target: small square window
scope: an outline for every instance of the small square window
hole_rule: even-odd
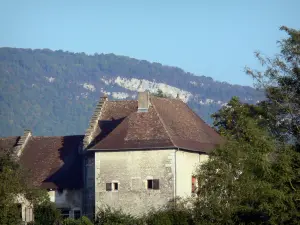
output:
[[[114,190],[118,190],[119,185],[117,184],[119,183],[113,183],[114,188],[113,186]]]
[[[112,191],[112,183],[106,183],[106,191]]]
[[[147,180],[147,187],[148,189],[152,189],[153,187],[153,180]]]
[[[148,180],[147,181],[147,188],[150,189],[158,190],[159,188],[159,179],[150,179]]]
[[[119,183],[117,182],[113,182],[111,183],[106,183],[106,191],[118,191],[119,187]]]

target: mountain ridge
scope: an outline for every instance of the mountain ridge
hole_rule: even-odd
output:
[[[249,86],[233,85],[226,82],[216,81],[210,77],[194,75],[177,67],[163,65],[159,63],[136,59],[125,56],[120,56],[113,54],[98,54],[90,55],[83,53],[75,53],[59,50],[54,51],[47,49],[25,49],[4,47],[0,49],[0,72],[1,78],[0,89],[0,105],[1,109],[0,118],[0,136],[19,135],[27,128],[32,129],[35,135],[56,135],[79,134],[84,133],[91,115],[100,95],[107,94],[110,99],[134,99],[138,90],[148,90],[152,93],[162,90],[167,95],[173,98],[177,95],[208,123],[211,124],[210,114],[226,104],[232,96],[239,96],[243,102],[254,103],[264,98],[263,93]]]

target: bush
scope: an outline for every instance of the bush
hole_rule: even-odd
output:
[[[62,225],[79,225],[79,224],[78,220],[76,220],[72,218],[67,218],[63,220]]]
[[[147,225],[194,225],[194,223],[192,217],[192,213],[188,212],[186,209],[166,208],[167,209],[156,210],[158,211],[153,211],[147,215],[146,220]]]
[[[109,208],[102,209],[99,211],[96,217],[95,225],[143,225],[143,224],[142,220],[134,217],[130,215],[126,214],[119,210],[115,210],[108,207]]]
[[[59,222],[61,217],[60,212],[55,206],[53,203],[47,203],[45,204],[38,205],[34,208],[34,212],[35,224],[38,225],[52,225],[55,223]]]
[[[81,217],[81,218],[77,220],[79,225],[93,225],[93,224],[88,217],[84,216]]]

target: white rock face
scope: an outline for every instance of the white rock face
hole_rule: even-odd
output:
[[[109,96],[110,95],[115,99],[120,99],[120,100],[128,98],[136,99],[136,94],[131,92],[143,91],[147,90],[151,93],[157,93],[158,90],[161,90],[165,94],[173,98],[176,98],[178,93],[180,99],[186,103],[189,101],[194,101],[201,105],[205,105],[214,104],[222,106],[226,106],[228,104],[219,100],[215,100],[207,98],[208,99],[201,99],[201,96],[197,95],[193,95],[191,92],[177,88],[177,87],[172,86],[162,83],[157,82],[153,79],[152,81],[143,79],[139,79],[133,78],[129,79],[119,76],[114,79],[110,79],[103,76],[101,79],[105,85],[117,85],[126,89],[129,90],[129,93],[123,92],[108,92],[101,88],[100,92]],[[197,87],[204,86],[203,82],[202,84],[195,81],[190,81],[190,84]]]
[[[128,94],[124,92],[112,92],[112,97],[116,99],[125,99],[129,97],[129,94]]]
[[[90,91],[94,92],[96,89],[94,85],[86,83],[85,83],[81,85],[84,86],[82,87]]]
[[[118,76],[115,80],[114,83],[122,87],[132,91],[143,91],[147,90],[151,93],[156,93],[159,89],[164,93],[174,98],[175,98],[178,93],[180,99],[185,102],[188,102],[192,96],[193,95],[189,92],[166,84],[160,83],[158,83],[151,81],[143,79],[141,80],[135,78],[129,79]]]
[[[197,86],[197,83],[194,81],[190,81],[190,85],[191,84],[195,86]]]
[[[89,93],[85,92],[86,93],[80,93],[81,97],[86,99],[88,97]]]
[[[112,79],[107,79],[104,77],[100,79],[107,85],[109,85],[115,81]]]
[[[45,77],[50,83],[54,82],[55,78],[53,77]]]

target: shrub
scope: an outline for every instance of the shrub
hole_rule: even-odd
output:
[[[93,224],[88,217],[84,216],[81,217],[81,218],[76,221],[78,221],[78,225],[93,225]]]
[[[72,218],[67,218],[63,220],[62,225],[79,225],[79,221]]]
[[[194,225],[194,223],[192,217],[192,213],[188,212],[186,209],[166,208],[167,209],[156,210],[158,211],[153,211],[147,215],[146,220],[147,225]]]
[[[99,211],[96,217],[95,225],[141,225],[143,224],[142,220],[134,217],[128,214],[126,214],[119,210],[112,209],[108,207],[109,208],[102,209]]]
[[[61,217],[60,212],[55,206],[53,203],[45,203],[47,204],[42,204],[38,205],[34,208],[34,212],[35,224],[38,225],[52,225],[55,223],[59,222]]]

